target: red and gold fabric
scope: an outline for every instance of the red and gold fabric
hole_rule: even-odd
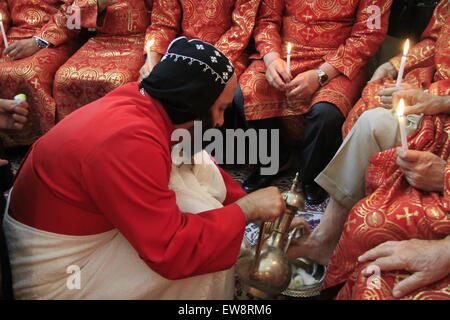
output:
[[[115,4],[106,8],[104,12],[98,12],[97,1],[93,0],[73,0],[69,2],[80,8],[81,28],[96,29],[97,34],[88,40],[57,72],[55,78],[53,92],[54,97],[57,102],[57,120],[59,121],[76,109],[97,99],[116,88],[128,82],[138,80],[139,70],[145,62],[144,49],[145,35],[150,24],[151,12],[153,0],[136,0],[128,1],[120,0]],[[49,38],[55,30],[64,29],[67,33],[67,20],[71,17],[66,13],[62,13],[54,18],[53,25],[42,31]],[[57,41],[66,41],[63,37]]]
[[[53,79],[58,68],[69,58],[76,48],[76,44],[70,41],[63,45],[59,45],[53,48],[41,49],[32,56],[18,60],[13,60],[8,57],[2,56],[5,47],[1,36],[0,43],[0,97],[10,99],[20,93],[26,94],[30,109],[29,121],[21,131],[2,132],[1,136],[6,146],[25,145],[31,144],[41,135],[50,129],[55,124],[55,101],[52,96]],[[41,1],[23,0],[0,0],[0,11],[9,44],[40,34],[41,30],[51,21],[53,15],[57,14],[62,2],[54,0]]]
[[[189,38],[196,38],[214,45],[224,53],[232,62],[235,67],[238,76],[245,70],[248,65],[247,47],[250,42],[261,0],[215,0],[211,1],[195,0],[179,0],[175,1],[155,0],[150,31],[147,35],[147,40],[154,39],[155,41],[152,50],[161,54],[165,53],[170,42],[178,36],[185,36]]]
[[[410,83],[423,89],[428,89],[430,94],[448,94],[450,86],[450,48],[449,44],[450,40],[450,1],[443,0],[439,3],[434,12],[432,19],[423,34],[421,41],[410,49],[405,69],[405,76],[403,81]],[[343,127],[343,133],[345,137],[363,112],[369,109],[385,106],[380,101],[377,92],[383,88],[388,84],[393,84],[395,80],[389,79],[383,79],[369,83],[364,89],[361,98],[350,112]],[[401,55],[389,60],[398,71],[400,66]]]
[[[245,113],[249,120],[304,114],[316,103],[326,101],[335,104],[345,116],[358,98],[366,78],[366,65],[368,58],[375,54],[386,36],[390,7],[393,1],[369,0],[343,0],[337,1],[321,0],[313,1],[291,0],[280,1],[274,0],[263,0],[255,29],[255,42],[259,54],[251,57],[255,59],[240,79],[245,101]],[[306,104],[294,99],[287,100],[285,94],[270,86],[265,78],[265,65],[262,59],[268,52],[278,52],[282,58],[286,59],[288,42],[292,43],[291,62],[291,72],[294,77],[303,72],[317,68],[326,61],[342,73],[316,92],[310,103]],[[372,28],[370,22],[373,16],[373,5],[380,9],[380,28]]]
[[[397,154],[395,148],[372,155],[366,174],[366,192],[368,196],[355,205],[350,212],[339,243],[334,253],[329,266],[325,285],[328,287],[345,282],[345,286],[338,295],[337,299],[393,299],[392,293],[393,285],[411,274],[401,270],[394,272],[381,272],[379,283],[371,282],[371,278],[364,278],[361,271],[369,265],[358,263],[357,258],[369,250],[387,241],[397,241],[413,239],[432,240],[441,240],[450,234],[450,200],[449,196],[450,178],[449,165],[445,172],[446,181],[444,193],[432,192],[423,192],[410,186],[396,163]],[[447,161],[450,153],[450,116],[444,115],[425,116],[422,121],[422,127],[410,140],[409,149],[432,152]],[[419,289],[403,299],[450,299],[450,274],[447,277],[429,286]]]

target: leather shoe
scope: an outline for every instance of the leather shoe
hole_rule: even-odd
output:
[[[243,185],[244,190],[248,193],[250,193],[262,188],[264,188],[270,186],[275,179],[280,175],[280,172],[274,175],[261,175],[260,168],[261,167],[257,167],[244,182]]]
[[[247,193],[253,192],[259,189],[271,186],[273,181],[280,176],[285,172],[291,167],[293,161],[292,157],[289,153],[285,152],[280,153],[280,160],[281,164],[279,169],[277,173],[273,175],[261,175],[261,167],[257,166],[247,179],[245,181],[242,186]]]
[[[328,195],[328,193],[321,187],[318,184],[314,183],[312,184],[307,184],[303,185],[303,190],[307,203],[313,205],[318,205],[322,203],[327,199]]]

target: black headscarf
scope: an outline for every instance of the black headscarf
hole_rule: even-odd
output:
[[[174,124],[180,124],[204,117],[222,92],[234,73],[234,68],[228,58],[211,44],[195,39],[189,40],[185,37],[179,37],[170,44],[166,54],[162,58],[160,62],[156,64],[149,76],[142,81],[141,85],[148,94],[160,101]]]

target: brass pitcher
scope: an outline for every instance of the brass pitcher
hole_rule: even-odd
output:
[[[294,217],[297,211],[304,211],[304,196],[296,191],[299,180],[297,173],[290,190],[282,193],[284,199],[286,204],[286,210],[279,216],[275,222],[265,222],[260,229],[259,238],[254,254],[246,254],[241,256],[238,261],[236,267],[237,274],[241,281],[241,285],[244,291],[256,297],[264,299],[269,299],[274,297],[284,291],[290,284],[292,271],[291,265],[286,256],[286,252],[293,237],[302,236],[297,234],[301,231],[301,226],[289,232],[289,228]]]

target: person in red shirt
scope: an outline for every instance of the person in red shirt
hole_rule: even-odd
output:
[[[133,283],[133,270],[143,268],[132,264],[137,255],[147,268],[166,281],[191,277],[228,269],[234,265],[238,257],[246,223],[259,220],[274,220],[284,209],[284,202],[278,189],[273,187],[248,194],[226,173],[220,169],[226,187],[227,195],[222,208],[194,214],[180,211],[177,205],[175,193],[168,187],[172,165],[171,154],[171,135],[175,128],[192,128],[194,119],[203,119],[208,114],[213,126],[220,126],[223,122],[223,112],[231,102],[237,83],[234,69],[228,59],[209,43],[180,37],[173,41],[164,57],[142,83],[132,82],[113,91],[104,97],[72,113],[33,145],[17,176],[10,199],[9,210],[4,219],[4,228],[10,253],[14,284],[14,293],[17,298],[151,298],[166,297],[162,293],[146,292],[143,282],[151,287],[152,278],[138,279],[139,286],[127,288],[128,283]],[[66,288],[67,273],[72,265],[81,269],[81,290],[70,290]],[[107,252],[116,238],[122,236],[127,240],[108,256]],[[131,245],[134,254],[117,262],[125,245]],[[109,274],[117,284],[98,283],[97,278],[103,274]],[[94,269],[91,260],[99,260]],[[110,233],[117,229],[121,234]],[[111,270],[116,265],[120,270]]]

